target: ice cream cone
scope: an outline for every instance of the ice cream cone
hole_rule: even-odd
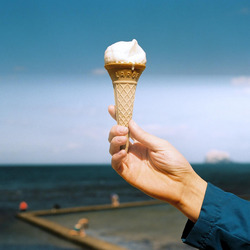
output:
[[[137,83],[141,74],[145,68],[145,64],[119,63],[110,63],[105,65],[105,69],[106,68],[112,80],[113,84],[115,101],[116,111],[116,116],[117,124],[128,127],[128,122],[132,119],[135,94]],[[129,134],[128,139],[126,145],[120,147],[128,152],[129,142]]]

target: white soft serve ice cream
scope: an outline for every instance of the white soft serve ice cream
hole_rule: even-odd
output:
[[[108,47],[105,52],[104,57],[105,64],[114,63],[123,63],[142,64],[146,64],[146,54],[143,49],[139,46],[138,41],[134,39],[131,41],[127,42],[121,41],[113,44]]]

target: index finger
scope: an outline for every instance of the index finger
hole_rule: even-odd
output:
[[[114,120],[116,120],[116,115],[115,106],[114,105],[110,105],[108,108],[108,111],[110,115],[111,115]]]

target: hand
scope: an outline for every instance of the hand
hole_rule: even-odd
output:
[[[147,133],[140,128],[133,120],[129,124],[130,136],[134,139],[134,143],[130,143],[128,154],[125,150],[120,150],[120,146],[125,144],[127,138],[128,128],[117,125],[112,127],[109,135],[110,149],[110,153],[112,156],[112,166],[117,172],[121,176],[129,183],[152,197],[165,201],[176,207],[190,219],[195,222],[198,218],[205,193],[207,183],[198,176],[194,171],[191,166],[181,153],[176,150],[171,144],[164,140]],[[109,112],[114,119],[115,117],[115,106],[109,106]]]

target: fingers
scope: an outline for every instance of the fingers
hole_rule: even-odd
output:
[[[114,105],[110,105],[108,108],[108,111],[114,120],[116,120],[115,110],[115,106]]]
[[[154,151],[161,150],[165,145],[166,147],[167,142],[164,140],[150,134],[146,132],[141,128],[132,120],[131,120],[129,124],[129,128],[130,132],[132,138],[143,144],[145,146]]]
[[[110,147],[109,151],[112,156],[112,163],[111,161],[112,166],[117,173],[120,174],[122,173],[122,163],[123,159],[127,156],[127,152],[124,150],[120,150],[121,146],[126,144],[128,137],[128,128],[123,126],[117,125],[116,125],[111,128],[108,139],[110,143]],[[114,119],[115,119],[115,108],[112,104],[109,107],[109,112]]]
[[[117,136],[126,136],[128,133],[128,128],[123,126],[118,125],[114,125],[111,129],[109,134],[109,138],[108,139],[110,143],[114,137]]]
[[[125,158],[127,156],[127,152],[124,150],[122,150],[112,156],[112,159],[111,164],[115,171],[119,174],[121,174],[123,169],[122,168],[122,162]]]
[[[113,155],[119,152],[120,151],[120,147],[123,145],[125,145],[127,141],[127,137],[125,136],[118,136],[114,137],[111,141],[110,145],[110,149],[109,151],[111,155]]]
[[[126,144],[128,131],[128,128],[123,126],[117,125],[116,125],[112,127],[110,131],[108,141],[109,139],[110,145],[110,149],[109,151],[111,155],[113,155],[119,152],[121,146]]]

